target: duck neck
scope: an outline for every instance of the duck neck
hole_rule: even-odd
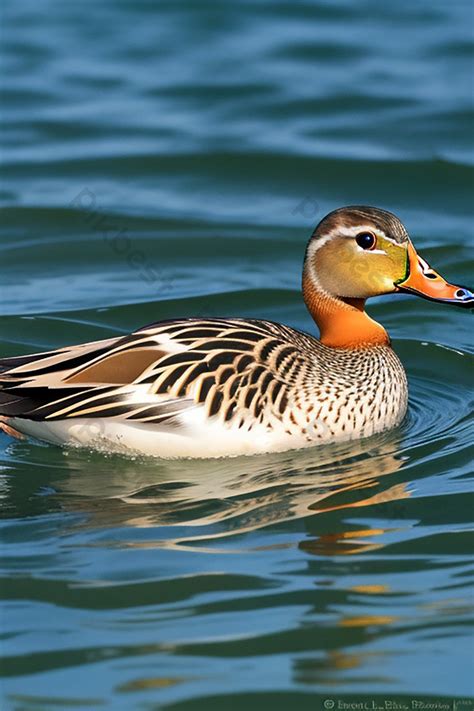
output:
[[[348,348],[367,347],[381,345],[390,345],[390,340],[385,329],[365,313],[365,299],[336,297],[326,292],[318,286],[305,270],[303,277],[303,294],[306,305],[312,317],[320,330],[320,341],[327,346],[337,348]]]

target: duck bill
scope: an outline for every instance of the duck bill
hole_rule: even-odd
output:
[[[452,304],[467,308],[474,308],[474,294],[464,286],[450,284],[429,266],[417,253],[411,242],[409,242],[407,253],[407,268],[405,277],[394,284],[397,292],[414,294],[430,300],[448,304]]]

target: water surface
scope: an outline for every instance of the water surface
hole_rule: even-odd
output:
[[[343,204],[370,203],[398,212],[422,254],[449,279],[468,284],[472,273],[472,4],[467,2],[222,2],[104,0],[100,3],[10,0],[3,8],[3,220],[0,232],[0,354],[11,355],[117,335],[158,319],[192,315],[265,317],[315,332],[298,290],[303,250],[314,225],[327,211]],[[1,689],[4,709],[84,708],[199,709],[323,708],[323,699],[461,697],[473,695],[471,486],[472,326],[469,314],[405,296],[375,300],[369,311],[386,326],[407,369],[411,388],[409,416],[399,429],[361,442],[251,458],[193,462],[134,460],[0,438],[0,475],[3,546],[0,594],[3,599]]]

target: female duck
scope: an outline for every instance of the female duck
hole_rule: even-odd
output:
[[[390,212],[370,207],[344,207],[329,214],[318,224],[307,246],[303,272],[303,294],[307,306],[320,331],[320,339],[283,325],[261,320],[229,318],[187,318],[159,322],[140,329],[127,336],[65,348],[56,351],[0,360],[0,427],[13,436],[30,435],[49,442],[168,457],[218,457],[298,448],[325,442],[364,437],[399,425],[407,409],[407,384],[403,366],[392,349],[386,330],[364,312],[367,297],[403,291],[446,303],[472,307],[474,296],[467,289],[449,284],[418,256],[401,222]]]

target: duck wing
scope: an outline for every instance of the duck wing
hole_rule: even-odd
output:
[[[250,422],[263,422],[269,413],[281,420],[290,399],[290,392],[308,364],[301,349],[307,340],[317,341],[290,328],[266,321],[235,319],[182,319],[161,322],[147,326],[126,336],[43,353],[0,360],[0,415],[42,421],[77,418],[117,418],[135,422],[185,426],[180,416],[190,408],[203,407],[206,417],[219,416],[223,422],[229,422],[239,414]]]

